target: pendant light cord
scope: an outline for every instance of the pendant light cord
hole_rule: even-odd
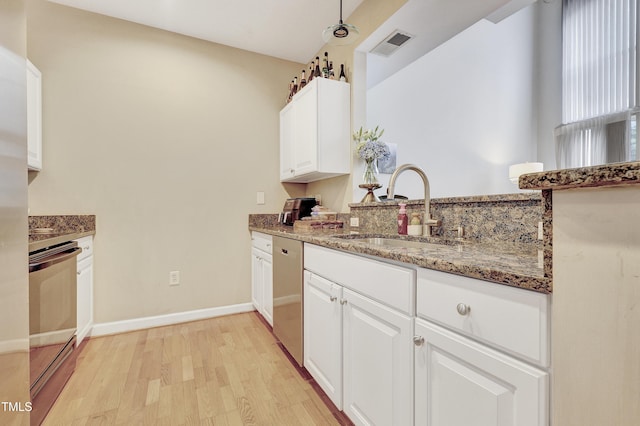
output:
[[[342,9],[342,4],[343,4],[342,0],[340,0],[340,18],[339,22],[342,26],[343,22]]]

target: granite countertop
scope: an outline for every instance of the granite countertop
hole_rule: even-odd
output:
[[[519,187],[522,189],[541,190],[553,190],[579,188],[617,186],[621,185],[640,184],[640,162],[625,162],[621,163],[613,163],[602,165],[569,169],[556,170],[522,175],[519,180]]]
[[[298,240],[351,253],[373,256],[426,268],[470,277],[548,294],[552,291],[551,279],[544,276],[541,251],[534,246],[514,243],[487,244],[471,242],[441,241],[445,244],[435,242],[423,248],[399,248],[383,247],[352,239],[349,230],[331,229],[308,233],[294,232],[293,227],[278,225],[249,225],[249,230]],[[365,235],[367,236],[384,236],[384,235]],[[430,241],[439,241],[436,237]]]
[[[95,215],[57,215],[55,216],[29,216],[29,253],[47,247],[95,234]]]

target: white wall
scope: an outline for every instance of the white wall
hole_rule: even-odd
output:
[[[536,71],[538,67],[538,4],[524,9],[497,24],[482,20],[368,91],[367,96],[367,127],[378,125],[385,129],[384,141],[398,144],[398,164],[415,163],[425,170],[430,180],[432,197],[443,197],[517,192],[517,187],[508,180],[508,166],[515,163],[538,160],[538,108],[539,100]],[[410,177],[410,172],[398,180],[396,193],[415,198],[423,198],[422,184],[417,175]],[[359,200],[364,194],[357,186],[362,163],[357,162],[354,173],[354,201]],[[389,175],[381,175],[381,181],[386,189]]]

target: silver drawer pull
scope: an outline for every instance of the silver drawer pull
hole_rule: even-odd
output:
[[[462,303],[459,303],[456,307],[457,312],[461,315],[464,316],[468,315],[470,312],[470,306]]]
[[[337,297],[335,296],[330,296],[330,300],[331,302],[335,302],[337,299]]]
[[[416,336],[413,337],[413,341],[415,346],[422,346],[424,343],[424,337],[416,335]]]
[[[340,302],[341,305],[345,305],[347,304],[347,300],[345,299],[341,299]]]

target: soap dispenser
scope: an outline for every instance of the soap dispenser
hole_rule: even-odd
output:
[[[403,235],[407,235],[408,219],[406,212],[406,204],[402,203],[399,203],[400,208],[397,220],[398,222],[398,234]]]

